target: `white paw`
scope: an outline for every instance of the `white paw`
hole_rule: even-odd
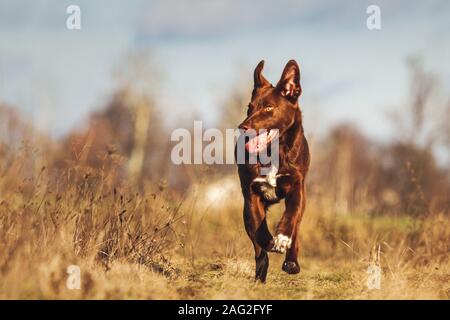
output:
[[[281,253],[285,253],[287,249],[291,247],[292,242],[291,238],[282,234],[278,234],[273,238],[274,244],[272,251],[273,251]]]

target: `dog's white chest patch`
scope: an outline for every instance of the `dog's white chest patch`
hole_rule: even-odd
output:
[[[279,201],[276,191],[277,184],[276,182],[278,169],[273,165],[269,170],[268,175],[256,177],[253,181],[255,185],[257,192],[266,200],[271,202],[275,202]]]
[[[266,183],[275,188],[276,187],[276,183],[278,168],[272,165],[268,174],[264,176],[260,176],[254,179],[253,181],[255,182]]]

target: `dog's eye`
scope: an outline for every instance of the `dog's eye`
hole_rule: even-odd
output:
[[[273,106],[266,106],[265,109],[266,112],[269,112],[273,110]]]

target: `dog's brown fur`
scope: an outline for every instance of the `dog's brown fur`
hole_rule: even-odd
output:
[[[284,247],[286,254],[282,269],[289,274],[295,274],[300,272],[300,266],[298,262],[299,243],[298,238],[299,227],[305,208],[305,178],[309,167],[310,159],[308,144],[304,134],[302,123],[302,116],[298,102],[301,91],[299,66],[294,60],[290,60],[287,64],[277,85],[273,87],[261,74],[265,61],[260,62],[254,72],[254,88],[248,109],[247,118],[238,126],[242,130],[279,129],[279,167],[275,190],[276,198],[268,200],[261,190],[261,186],[253,181],[260,175],[261,164],[239,164],[238,169],[244,201],[244,220],[247,233],[254,245],[256,264],[256,279],[265,282],[269,265],[268,252],[272,251],[285,252],[275,245],[279,235],[286,236],[292,240],[290,248]],[[267,227],[266,215],[267,207],[285,198],[285,211],[277,227],[274,238]]]

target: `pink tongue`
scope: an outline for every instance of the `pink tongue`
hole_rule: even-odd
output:
[[[245,146],[248,152],[252,153],[256,153],[261,151],[265,149],[268,143],[268,135],[264,133],[250,139],[246,144]]]

